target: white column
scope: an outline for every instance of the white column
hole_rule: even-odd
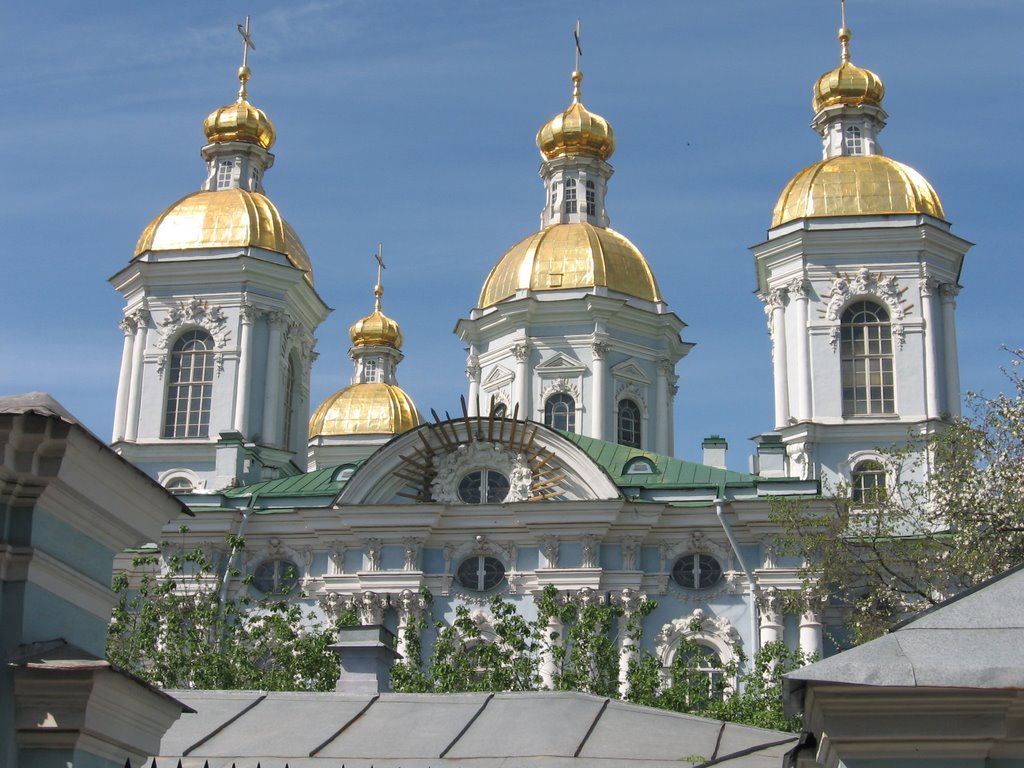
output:
[[[476,356],[471,354],[467,360],[466,374],[469,381],[469,400],[467,404],[469,416],[478,416],[481,410],[480,395],[480,383],[481,369]],[[488,411],[490,406],[489,403],[485,403],[481,405],[484,411]]]
[[[926,403],[926,416],[930,418],[938,418],[941,414],[941,408],[939,400],[939,383],[936,370],[937,338],[939,327],[935,321],[934,300],[934,289],[938,286],[934,278],[924,277],[919,281],[922,312],[925,327],[924,334],[924,348]]]
[[[628,674],[630,662],[637,656],[638,650],[637,639],[629,631],[629,625],[634,619],[634,614],[647,597],[629,588],[624,588],[621,593],[612,595],[613,604],[623,609],[621,639],[619,658],[619,694],[624,698],[629,694],[629,683]]]
[[[426,602],[420,594],[406,588],[393,599],[398,619],[396,651],[401,655],[403,661],[411,662],[414,667],[420,663],[422,659],[409,659],[410,653],[407,634],[411,623],[421,615],[426,608]]]
[[[816,593],[804,593],[805,608],[801,615],[799,629],[799,643],[801,654],[815,656],[821,659],[823,648],[823,636],[821,616],[822,604],[821,598]]]
[[[674,455],[675,412],[674,407],[675,400],[679,390],[677,384],[679,376],[673,375],[668,378],[668,406],[667,411],[668,419],[666,424],[668,432],[666,455]]]
[[[809,282],[802,278],[792,280],[788,287],[789,293],[796,297],[795,316],[797,331],[796,369],[797,377],[797,407],[796,419],[801,420],[810,419],[812,415],[811,400],[811,384],[810,343],[808,324]]]
[[[141,399],[143,380],[143,371],[146,336],[148,328],[149,314],[148,310],[140,310],[135,313],[136,321],[136,326],[131,365],[132,374],[129,386],[128,405],[128,410],[124,432],[124,440],[133,441],[137,439],[141,404]]]
[[[595,340],[592,345],[593,364],[592,371],[593,381],[591,411],[592,436],[597,439],[606,440],[606,430],[607,414],[610,410],[606,401],[606,388],[608,375],[607,368],[607,355],[609,348],[607,341]],[[617,439],[616,435],[611,439]]]
[[[121,364],[116,395],[112,442],[116,442],[124,438],[128,405],[129,392],[132,375],[132,355],[133,337],[135,333],[137,324],[134,318],[128,315],[118,325],[124,334]]]
[[[278,426],[280,419],[281,361],[283,328],[286,322],[285,314],[278,312],[272,312],[268,316],[270,327],[266,373],[262,437],[262,443],[270,445],[277,443],[278,439]]]
[[[251,381],[252,345],[252,330],[257,310],[251,304],[243,303],[240,309],[241,330],[240,337],[240,352],[236,390],[235,409],[233,422],[235,430],[248,438],[248,427]]]
[[[785,303],[788,291],[784,288],[775,288],[766,297],[766,310],[769,314],[770,332],[772,343],[775,404],[775,421],[776,429],[780,429],[788,425],[790,417],[789,394],[789,380],[785,315]]]
[[[550,690],[554,689],[555,679],[558,672],[558,666],[555,659],[553,648],[561,645],[563,641],[563,627],[557,617],[550,616],[545,631],[544,641],[540,655],[540,660],[538,672],[541,679],[541,688]]]
[[[515,386],[515,403],[519,408],[519,419],[526,419],[534,417],[530,412],[529,391],[529,378],[528,363],[530,351],[528,343],[522,342],[514,345],[512,351],[516,361]]]
[[[768,643],[779,641],[783,639],[783,622],[782,599],[777,589],[769,586],[758,594],[757,605],[759,612],[759,627],[760,647],[764,647]]]
[[[943,284],[941,288],[941,296],[944,344],[944,355],[946,386],[946,409],[952,418],[961,416],[959,368],[955,322],[955,315],[956,297],[959,292],[959,287],[954,284]]]
[[[673,365],[669,360],[663,358],[657,362],[656,397],[655,452],[666,455],[669,451],[668,438],[669,403],[668,378],[673,372]]]

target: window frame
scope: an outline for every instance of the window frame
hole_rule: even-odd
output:
[[[571,178],[566,178],[563,183],[563,198],[564,212],[567,214],[574,214],[578,212],[577,195],[577,184],[575,179]]]
[[[638,403],[630,397],[625,397],[618,400],[616,411],[616,434],[617,442],[621,445],[641,449],[643,433],[643,412]],[[632,419],[632,424],[629,428],[633,433],[631,441],[626,441],[625,436],[627,426],[626,422],[627,418]]]
[[[507,576],[508,570],[503,561],[492,555],[478,553],[468,556],[460,562],[453,575],[454,582],[462,588],[474,592],[491,592],[498,589],[507,582]],[[462,580],[461,573],[466,565],[476,560],[477,572],[476,570],[477,586],[469,586]],[[489,563],[496,564],[501,573],[495,582],[487,586],[487,567]]]
[[[847,306],[840,317],[840,379],[843,417],[850,418],[896,415],[895,359],[891,321],[889,311],[879,302],[862,297]],[[870,315],[874,319],[866,319]]]
[[[544,404],[544,424],[550,428],[576,433],[576,400],[571,394],[564,392],[555,392],[547,397]],[[564,414],[564,426],[554,423]]]
[[[670,575],[674,583],[682,589],[694,591],[701,591],[715,588],[724,579],[724,568],[721,562],[711,554],[704,552],[689,552],[677,558],[673,564]],[[711,563],[715,567],[710,571],[716,575],[707,583],[703,583],[702,575],[704,571],[702,565]],[[681,575],[688,571],[692,574],[693,584],[684,583]],[[683,566],[684,562],[692,559],[692,563],[688,568]]]
[[[170,350],[168,368],[162,435],[163,439],[208,439],[212,414],[212,400],[215,365],[215,343],[211,334],[203,328],[190,328],[179,335]],[[201,342],[205,345],[201,350],[185,349],[186,345]],[[190,375],[186,381],[181,378],[186,372]]]

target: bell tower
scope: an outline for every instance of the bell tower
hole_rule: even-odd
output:
[[[814,128],[822,138],[822,159],[797,173],[783,190],[776,204],[767,240],[753,247],[759,294],[765,306],[772,343],[775,395],[775,426],[785,442],[788,474],[806,478],[823,477],[834,485],[885,482],[879,474],[878,450],[934,431],[961,411],[954,308],[963,261],[970,244],[953,234],[936,191],[919,172],[882,154],[878,136],[888,118],[882,106],[885,85],[875,73],[852,64],[849,47],[851,34],[844,21],[839,33],[840,65],[819,77],[813,88]]]
[[[274,127],[265,114],[248,101],[248,19],[243,32],[243,63],[238,72],[240,86],[236,101],[209,114],[203,126],[208,142],[200,151],[208,167],[201,189],[172,204],[145,227],[130,263],[111,278],[112,285],[124,295],[124,343],[113,430],[113,448],[167,487],[182,492],[201,492],[299,472],[303,469],[310,369],[314,356],[314,331],[330,311],[315,291],[310,259],[297,235],[264,192],[263,175],[273,164]]]

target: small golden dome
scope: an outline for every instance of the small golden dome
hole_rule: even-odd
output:
[[[351,385],[337,392],[322,403],[310,420],[309,437],[373,434],[400,434],[417,426],[423,421],[414,403],[407,393],[396,385],[384,383],[362,383]]]
[[[308,282],[313,285],[313,275],[310,259],[296,232],[282,217],[272,202],[265,195],[236,188],[213,191],[201,191],[190,194],[173,204],[151,221],[142,233],[135,250],[135,259],[148,251],[160,251],[226,247],[258,247],[284,254],[293,266],[303,271]]]
[[[601,286],[617,292],[654,302],[663,301],[656,280],[642,253],[626,238],[614,230],[598,227],[586,222],[553,224],[527,237],[508,250],[487,277],[480,294],[479,307],[485,308],[513,296],[520,290],[539,291],[587,288]]]
[[[792,220],[808,217],[903,214],[925,214],[945,220],[945,213],[937,193],[926,179],[914,169],[882,155],[862,155],[858,156],[838,156],[817,162],[796,174],[783,190],[775,207],[771,226],[775,227]]]
[[[210,143],[222,143],[236,141],[255,144],[267,150],[274,144],[276,136],[274,127],[263,111],[249,103],[246,98],[246,84],[250,75],[248,67],[243,65],[238,72],[241,86],[238,98],[235,103],[214,110],[204,121],[204,132]]]
[[[370,315],[359,320],[351,326],[349,333],[353,346],[357,347],[370,346],[386,346],[400,349],[403,343],[403,336],[398,323],[381,312],[378,306]]]
[[[862,105],[881,106],[885,91],[881,78],[871,71],[854,65],[850,60],[848,44],[851,36],[850,30],[844,27],[839,30],[839,38],[842,47],[841,62],[838,67],[822,75],[814,85],[812,102],[815,113],[827,107],[837,105]]]
[[[580,71],[574,71],[571,76],[574,84],[573,101],[568,108],[545,123],[538,132],[536,139],[537,146],[544,157],[549,160],[564,156],[579,155],[593,156],[607,161],[615,151],[614,131],[606,119],[586,109],[580,101],[580,83],[584,77]]]

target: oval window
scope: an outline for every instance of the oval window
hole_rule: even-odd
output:
[[[503,474],[493,469],[485,469],[471,472],[464,476],[459,484],[458,493],[461,500],[468,504],[497,503],[504,501],[510,491],[510,484],[508,478]]]
[[[462,587],[474,591],[487,591],[499,586],[505,579],[505,569],[500,560],[489,556],[474,556],[463,561],[456,572],[456,580]]]
[[[680,586],[687,589],[706,589],[714,586],[722,577],[722,568],[719,562],[713,557],[708,554],[687,554],[677,560],[672,570],[672,578]]]
[[[265,560],[259,564],[254,571],[252,584],[255,588],[264,594],[281,595],[289,593],[296,585],[299,579],[299,573],[298,566],[290,560],[284,559]]]

